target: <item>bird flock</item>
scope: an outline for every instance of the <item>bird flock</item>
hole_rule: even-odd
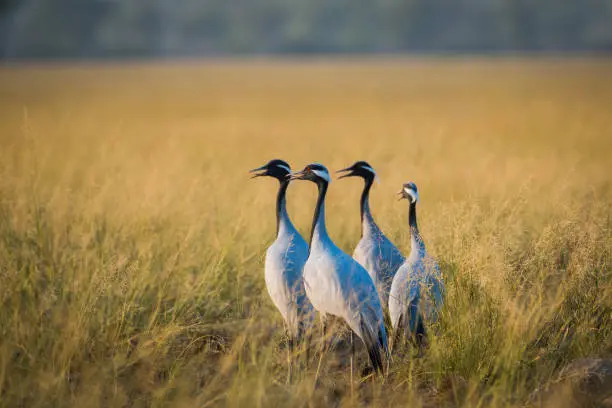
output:
[[[417,225],[416,207],[419,200],[417,186],[412,182],[405,183],[398,195],[409,202],[408,223],[411,239],[411,251],[407,257],[386,237],[376,223],[370,209],[369,196],[372,185],[377,178],[375,170],[366,161],[358,161],[351,166],[338,171],[339,178],[360,177],[365,181],[360,201],[361,237],[352,257],[344,252],[332,241],[327,232],[325,218],[325,199],[332,178],[326,167],[318,163],[309,164],[302,171],[292,172],[288,163],[275,158],[263,166],[252,170],[253,178],[266,176],[276,178],[279,182],[276,204],[277,238],[267,250],[265,260],[265,281],[270,297],[284,319],[289,335],[289,353],[293,352],[296,343],[303,340],[310,342],[315,312],[319,313],[324,337],[327,329],[327,316],[332,315],[341,319],[351,328],[351,368],[354,360],[353,334],[359,337],[365,346],[374,370],[382,374],[391,358],[391,351],[385,322],[392,332],[392,346],[403,339],[421,347],[427,344],[426,322],[434,322],[443,303],[445,290],[439,268],[435,260],[427,254],[425,244]],[[286,191],[292,180],[307,180],[317,185],[318,193],[308,244],[291,222],[286,207]]]

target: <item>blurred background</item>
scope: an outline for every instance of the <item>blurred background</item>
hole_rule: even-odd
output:
[[[573,51],[612,52],[612,0],[279,0],[0,0],[0,59],[58,58],[87,58],[208,56],[242,54],[370,53],[439,52]]]

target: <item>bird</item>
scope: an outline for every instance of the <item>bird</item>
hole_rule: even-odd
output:
[[[424,319],[434,323],[444,302],[445,288],[437,261],[427,253],[424,241],[419,231],[417,223],[416,206],[419,201],[419,194],[415,182],[408,182],[403,185],[402,189],[398,194],[400,199],[409,199],[409,209],[408,216],[411,239],[411,250],[409,255],[398,270],[392,282],[389,300],[389,312],[394,333],[393,338],[393,346],[402,335],[420,347],[425,346],[427,337]]]
[[[287,176],[291,173],[290,165],[283,160],[273,159],[263,166],[249,171],[253,174],[252,178],[267,176],[275,178],[279,181],[279,187],[276,202],[277,234],[276,239],[266,251],[265,262],[265,281],[268,292],[272,300],[284,319],[289,335],[289,354],[293,355],[294,343],[301,341],[314,322],[314,315],[313,308],[306,294],[302,277],[303,269],[309,254],[309,246],[294,226],[289,217],[286,207],[286,192],[290,181]],[[288,363],[291,367],[291,357]]]
[[[318,197],[314,213],[310,237],[309,255],[305,265],[303,275],[306,292],[315,309],[320,313],[324,322],[327,314],[341,317],[351,329],[351,348],[354,355],[353,332],[365,343],[373,368],[383,374],[383,361],[389,359],[387,337],[384,324],[383,311],[379,297],[373,282],[365,269],[351,257],[334,244],[327,233],[325,219],[325,198],[331,178],[326,167],[318,163],[308,164],[302,171],[292,173],[290,179],[295,180],[309,180],[318,186]]]
[[[337,171],[337,173],[344,173],[338,178],[353,177],[361,177],[365,181],[360,201],[361,215],[361,238],[353,253],[353,258],[365,268],[376,285],[383,307],[387,306],[391,284],[394,276],[399,267],[404,263],[405,259],[400,251],[383,233],[374,220],[369,206],[369,193],[374,181],[377,177],[376,172],[366,161],[358,161],[351,166]]]

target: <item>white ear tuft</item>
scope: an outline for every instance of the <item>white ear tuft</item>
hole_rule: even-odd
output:
[[[418,203],[419,201],[419,197],[418,192],[408,187],[404,187],[404,191],[411,199],[411,203]]]
[[[288,172],[291,173],[291,169],[290,168],[286,166],[281,164],[277,164],[277,166],[284,169]]]
[[[328,172],[323,170],[313,170],[311,171],[319,177],[325,180],[329,183],[331,182],[331,179]]]
[[[363,165],[362,168],[371,172],[374,176],[377,181],[378,179],[378,177],[374,169],[369,166],[367,166]]]
[[[365,164],[362,168],[371,172],[374,176],[374,181],[377,181],[375,182],[380,183],[380,180],[377,174],[374,169],[369,166],[365,166]]]

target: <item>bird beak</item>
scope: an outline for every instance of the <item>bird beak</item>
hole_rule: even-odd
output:
[[[265,176],[267,175],[267,166],[266,165],[250,170],[249,173],[253,174],[250,179],[263,176]]]
[[[347,174],[343,174],[337,178],[339,179],[347,177],[353,176],[352,169],[351,167],[347,167],[347,168],[342,169],[335,172],[336,174],[341,173],[345,173]]]
[[[398,196],[397,202],[398,201],[399,201],[406,198],[404,195],[404,191],[402,190],[401,190],[395,194]]]
[[[287,175],[287,178],[290,180],[300,180],[304,179],[305,173],[306,175],[305,171],[296,171],[298,172],[294,172]]]

